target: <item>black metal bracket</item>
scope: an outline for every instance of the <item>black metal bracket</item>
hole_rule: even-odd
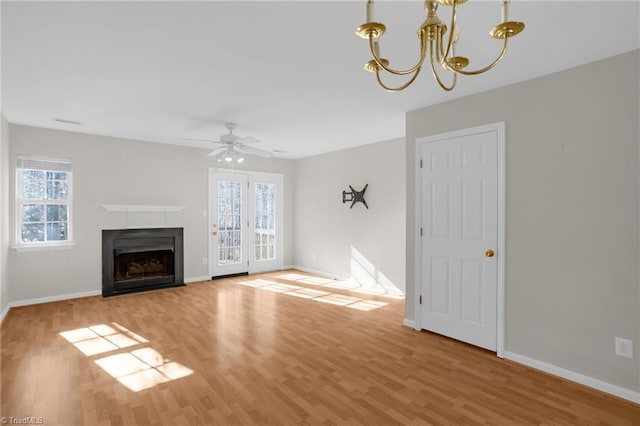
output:
[[[353,208],[354,204],[358,202],[362,202],[368,210],[368,205],[364,197],[366,191],[368,187],[367,183],[364,188],[360,191],[356,191],[351,185],[349,185],[350,191],[343,191],[343,203],[351,201],[351,205],[350,208]]]

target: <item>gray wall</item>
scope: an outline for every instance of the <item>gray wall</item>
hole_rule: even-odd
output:
[[[506,350],[583,374],[636,391],[640,390],[640,287],[638,267],[639,251],[639,100],[639,55],[636,51],[541,78],[407,113],[407,164],[415,165],[415,139],[421,137],[501,121],[506,121]],[[414,319],[415,257],[415,168],[407,166],[407,285],[406,318]],[[634,340],[634,361],[614,355],[614,336]]]
[[[404,244],[405,222],[405,139],[398,139],[301,159],[295,162],[296,185],[295,196],[295,264],[342,277],[354,278],[364,286],[383,286],[390,292],[403,293],[405,288],[405,259]],[[350,209],[350,203],[342,204],[342,191],[349,190],[349,184],[359,191],[369,183],[365,196],[369,207],[368,211],[360,202]]]
[[[9,239],[9,217],[8,219],[9,207],[9,125],[4,115],[0,114],[0,192],[0,291],[0,315],[3,313],[9,302],[8,293],[8,261]]]
[[[160,214],[145,215],[107,212],[102,204],[159,205],[181,205],[186,207],[180,212],[167,214],[167,225],[184,227],[185,252],[184,279],[206,277],[208,273],[208,266],[202,263],[202,258],[207,257],[209,224],[202,212],[208,209],[208,167],[216,167],[220,164],[206,156],[207,150],[127,140],[14,125],[10,125],[10,156],[11,160],[10,197],[14,201],[15,155],[28,155],[71,159],[73,163],[73,228],[76,247],[66,250],[32,251],[25,252],[9,251],[10,302],[101,290],[101,229],[121,229],[128,225],[152,225],[164,224],[164,216]],[[266,160],[253,157],[241,164],[244,169],[284,173],[285,179],[285,264],[291,264],[293,224],[289,219],[293,212],[293,161],[274,159]],[[15,202],[9,209],[11,230],[15,225]],[[11,235],[12,245],[16,236]]]

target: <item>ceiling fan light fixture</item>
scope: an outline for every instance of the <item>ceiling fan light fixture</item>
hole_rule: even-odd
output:
[[[218,157],[218,162],[222,162],[222,161],[230,163],[234,162],[241,163],[244,161],[244,157],[237,152],[234,148],[230,147],[225,151],[219,154]]]
[[[257,155],[265,158],[269,158],[273,156],[273,152],[261,149],[250,145],[255,143],[259,143],[259,140],[251,136],[240,137],[232,133],[236,126],[236,123],[224,123],[230,133],[222,135],[218,141],[198,139],[184,139],[193,141],[214,143],[221,145],[206,155],[209,157],[213,157],[219,162],[235,162],[240,163],[244,161],[243,155]]]

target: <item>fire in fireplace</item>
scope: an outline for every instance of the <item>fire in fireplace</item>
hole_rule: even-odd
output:
[[[102,296],[110,296],[118,294],[184,285],[183,278],[183,228],[148,228],[144,229],[102,230],[103,263],[102,284]]]

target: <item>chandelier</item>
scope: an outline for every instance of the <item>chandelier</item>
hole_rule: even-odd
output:
[[[450,91],[455,87],[458,75],[475,75],[483,73],[495,67],[506,54],[509,38],[520,33],[525,27],[525,23],[514,21],[509,21],[509,0],[501,0],[502,6],[502,22],[493,28],[488,35],[494,38],[503,40],[502,50],[493,62],[482,68],[474,70],[466,70],[470,59],[456,54],[456,45],[458,41],[460,32],[456,22],[457,7],[468,0],[425,0],[424,6],[427,17],[423,24],[418,28],[417,35],[420,42],[420,58],[415,65],[405,70],[398,70],[391,68],[389,60],[380,56],[379,40],[386,30],[385,24],[373,21],[373,0],[368,0],[366,12],[367,22],[359,26],[356,30],[356,35],[368,40],[373,59],[365,64],[365,70],[376,74],[378,84],[387,91],[396,92],[403,90],[412,84],[418,76],[424,63],[428,59],[434,79],[443,90]],[[380,75],[382,71],[399,76],[405,76],[409,79],[402,85],[395,87],[390,87],[383,82]],[[446,38],[448,29],[444,22],[436,14],[439,5],[451,6],[450,32]],[[443,82],[439,73],[438,69],[452,75],[451,81],[448,85]]]

